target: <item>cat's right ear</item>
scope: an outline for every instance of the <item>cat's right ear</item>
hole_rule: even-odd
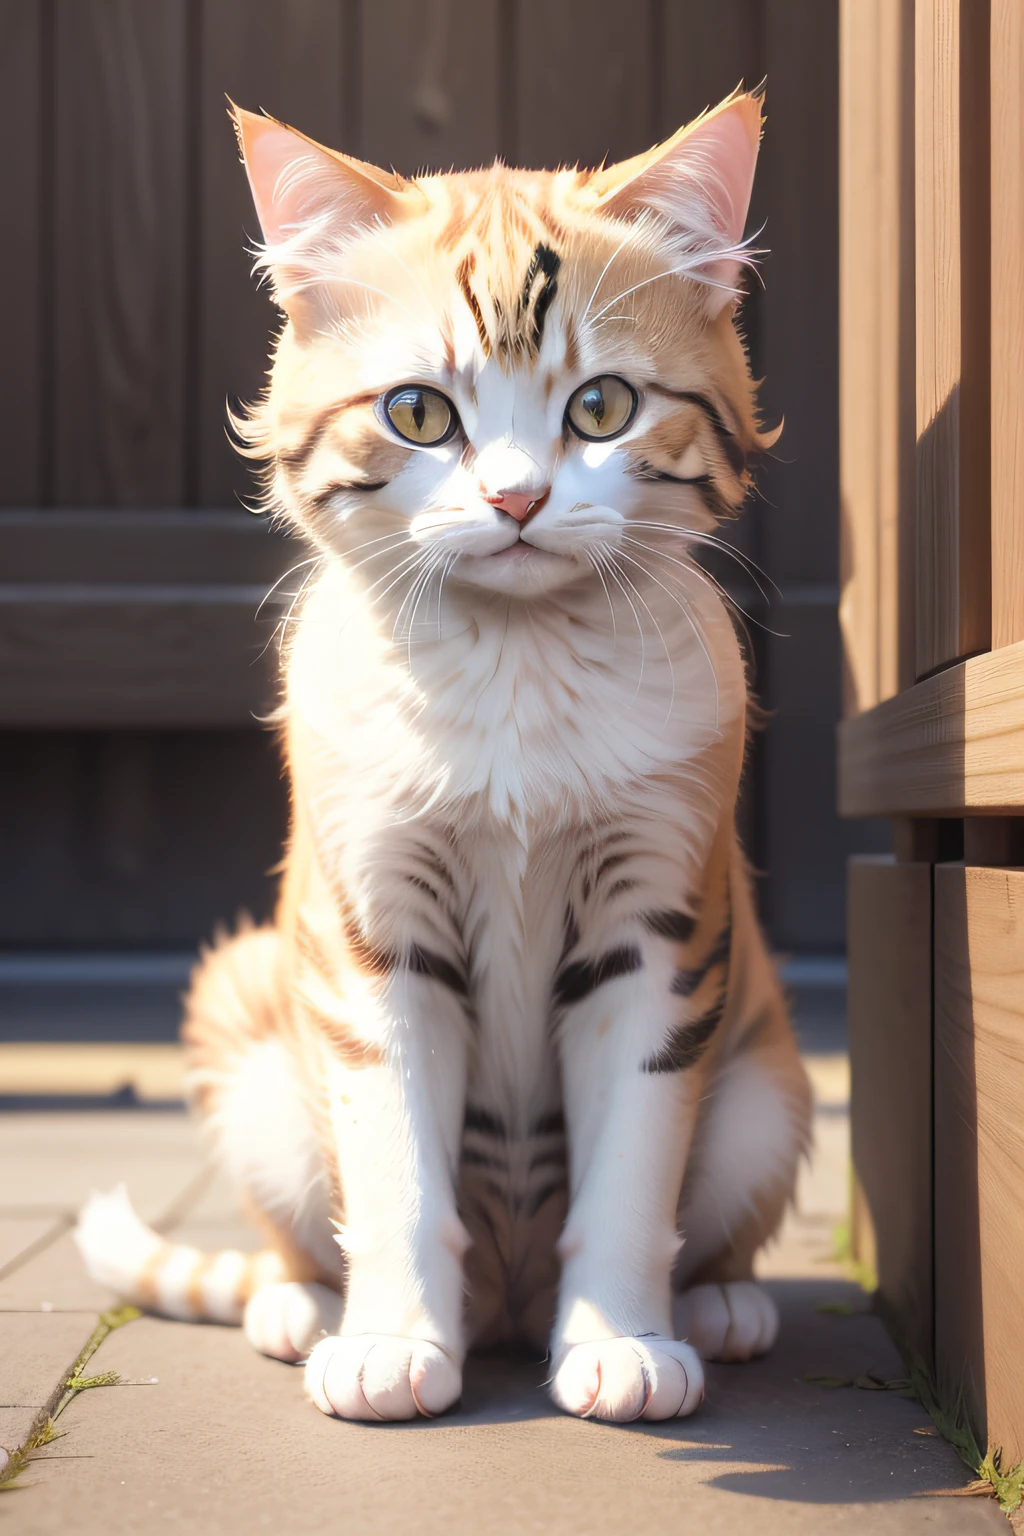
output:
[[[313,289],[331,280],[331,259],[354,235],[380,222],[392,222],[402,215],[410,184],[395,174],[327,149],[276,119],[246,111],[231,103],[230,111],[266,247],[259,265],[270,273],[276,299],[289,313],[300,308]]]

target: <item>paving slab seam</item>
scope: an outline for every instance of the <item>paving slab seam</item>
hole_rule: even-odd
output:
[[[65,1211],[55,1222],[53,1226],[28,1245],[0,1268],[0,1282],[15,1273],[18,1269],[59,1240],[73,1225],[75,1221],[74,1215]]]
[[[104,1373],[88,1378],[82,1376],[83,1369],[114,1331],[143,1315],[138,1308],[123,1305],[98,1315],[96,1323],[82,1347],[61,1376],[46,1402],[39,1408],[24,1439],[19,1446],[8,1449],[0,1446],[0,1494],[10,1491],[16,1486],[17,1480],[36,1458],[38,1452],[58,1438],[53,1427],[59,1416],[82,1392],[96,1387],[119,1384],[117,1372]]]

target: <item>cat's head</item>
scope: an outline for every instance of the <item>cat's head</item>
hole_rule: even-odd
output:
[[[275,120],[238,110],[234,118],[265,242],[259,261],[288,320],[277,346],[269,389],[247,426],[253,451],[269,461],[273,497],[322,547],[372,561],[392,553],[397,571],[445,570],[453,582],[531,597],[583,578],[600,579],[612,559],[643,562],[662,529],[705,529],[740,506],[749,485],[748,456],[766,441],[759,434],[747,361],[734,324],[741,269],[748,256],[743,236],[761,129],[761,101],[738,93],[655,149],[609,168],[531,172],[504,167],[407,179],[324,148]]]

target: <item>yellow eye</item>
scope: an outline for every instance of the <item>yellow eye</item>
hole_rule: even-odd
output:
[[[439,392],[425,387],[409,385],[392,390],[384,398],[384,408],[391,425],[401,438],[420,445],[433,446],[445,442],[454,432],[459,422],[452,404]]]
[[[581,386],[569,399],[565,417],[575,434],[586,441],[605,440],[622,433],[632,422],[638,406],[638,396],[633,387],[617,376],[605,374]]]

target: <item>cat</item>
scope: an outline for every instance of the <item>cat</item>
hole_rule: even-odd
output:
[[[753,1276],[754,1254],[779,1226],[809,1134],[809,1092],[734,825],[750,711],[743,651],[722,592],[695,556],[747,497],[752,456],[767,446],[737,322],[742,270],[753,258],[743,235],[762,126],[760,95],[739,91],[650,152],[598,170],[485,170],[407,179],[322,147],[274,119],[232,109],[264,240],[258,263],[283,314],[267,391],[237,429],[267,469],[267,503],[312,541],[317,562],[283,638],[282,730],[293,817],[276,922],[221,940],[196,969],[183,1023],[191,1089],[219,1163],[236,1182],[269,1240],[265,1252],[202,1254],[152,1233],[120,1191],[90,1199],[76,1233],[90,1272],[131,1300],[169,1316],[239,1323],[259,1351],[304,1365],[307,1393],[322,1411],[345,1418],[394,1420],[441,1413],[458,1400],[466,1348],[518,1345],[549,1355],[552,1398],[567,1413],[624,1422],[691,1414],[703,1397],[702,1359],[747,1360],[773,1345],[777,1308]]]

